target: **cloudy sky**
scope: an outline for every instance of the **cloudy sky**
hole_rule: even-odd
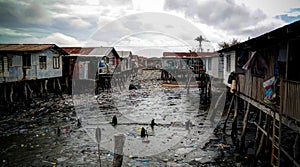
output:
[[[282,26],[291,23],[300,19],[300,0],[264,0],[259,2],[252,0],[135,0],[22,0],[0,0],[0,43],[54,43],[60,46],[114,46],[118,50],[131,50],[135,54],[143,54],[147,56],[158,56],[159,52],[164,51],[182,51],[197,50],[199,44],[194,39],[201,35],[209,41],[201,43],[204,51],[211,51],[219,49],[217,44],[223,41],[230,41],[233,37],[242,41],[258,36]]]

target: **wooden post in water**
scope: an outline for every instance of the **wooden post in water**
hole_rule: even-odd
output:
[[[235,95],[233,93],[232,97],[229,107],[227,111],[227,115],[225,121],[224,120],[223,132],[225,135],[226,129],[226,125],[229,118],[231,112],[231,108],[234,100]],[[227,93],[229,93],[228,91]]]
[[[4,85],[3,97],[4,95],[5,104],[7,101],[7,95],[6,92],[7,94],[6,90],[7,92],[6,88],[6,84],[2,84]]]
[[[58,92],[59,90],[58,94],[62,97],[62,90],[59,78],[57,78]]]
[[[44,87],[46,95],[48,96],[48,91],[47,87],[48,79],[47,80],[46,78]]]
[[[295,139],[295,141],[293,147],[294,154],[293,157],[295,161],[299,163],[300,161],[299,162],[300,154],[300,148],[299,150],[300,142],[300,138],[299,133],[298,133]]]
[[[237,125],[238,109],[238,99],[237,95],[233,95],[235,96],[235,102],[234,111],[234,115],[233,119],[232,126],[231,136],[233,143],[237,144],[239,147],[238,139],[237,141],[238,134],[237,136],[238,132]]]
[[[13,100],[13,96],[14,90],[13,92],[14,87],[14,83],[11,84],[10,97],[10,101],[12,104]]]
[[[101,129],[98,127],[97,127],[95,135],[96,137],[96,139],[98,146],[99,162],[100,167],[101,167],[101,160],[100,156],[101,156],[100,148],[101,136]]]
[[[30,93],[29,94],[29,98],[32,98],[33,91],[30,87],[30,86],[26,81],[25,84]]]
[[[27,102],[28,98],[27,89],[26,84],[26,80],[24,83],[24,93],[25,99]]]
[[[43,81],[40,81],[40,91],[39,94],[40,92],[40,97],[43,97]]]
[[[243,125],[241,137],[241,143],[240,152],[245,153],[246,153],[247,149],[246,151],[245,144],[245,140],[247,127],[248,123],[249,115],[250,107],[250,103],[247,103],[247,106],[246,111],[244,116]]]
[[[123,149],[125,141],[126,138],[124,134],[117,134],[113,137],[115,138],[114,151],[114,156],[113,165],[111,166],[116,167],[120,167],[122,166],[123,156]]]

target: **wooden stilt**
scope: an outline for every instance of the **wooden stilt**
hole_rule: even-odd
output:
[[[13,100],[14,86],[13,87],[14,83],[11,84],[10,97],[10,101],[12,104]]]
[[[230,113],[231,113],[231,109],[234,99],[235,95],[232,95],[231,101],[229,107],[227,111],[227,115],[225,121],[224,120],[223,132],[225,135],[227,121],[228,121]]]
[[[259,110],[256,111],[259,112],[258,115],[258,120],[257,124],[261,126],[262,122],[262,112]],[[259,137],[259,133],[260,131],[258,127],[257,126],[256,133],[255,141],[257,141]]]
[[[299,163],[300,162],[299,157],[300,159],[300,137],[299,133],[298,133],[295,139],[295,141],[293,147],[294,154],[293,157],[295,161]]]
[[[265,129],[267,133],[266,137],[265,144],[264,143],[265,149],[264,149],[266,156],[269,152],[269,144],[270,130],[271,116],[270,115],[266,115],[267,119],[266,121],[266,125]]]
[[[59,91],[59,94],[63,93],[62,92],[62,90],[59,78],[57,78],[57,83]]]
[[[186,83],[187,90],[187,94],[189,94],[190,87],[190,83],[192,75],[191,77],[189,73],[188,75],[188,79]]]
[[[67,77],[65,77],[65,82],[67,91],[69,88],[69,78]]]
[[[6,103],[7,101],[7,87],[5,83],[4,86],[3,92],[4,100]]]
[[[53,89],[56,95],[57,90],[56,89],[56,82],[54,78],[53,81]]]
[[[30,86],[26,81],[25,85],[26,83],[26,86],[30,93],[29,96],[29,98],[32,98],[33,91],[30,87]]]
[[[41,81],[40,84],[40,93],[41,97],[45,96],[43,94],[43,89],[44,91],[43,86],[43,81]]]
[[[265,132],[266,126],[266,122],[265,120],[265,125],[263,125],[264,123],[263,124],[264,117],[265,119],[267,115],[264,116],[263,114],[264,114],[263,112],[259,110],[260,114],[260,116],[258,124],[256,123],[255,123],[258,129],[257,131],[260,132],[257,135],[256,147],[255,160],[255,164],[254,162],[255,166],[257,164],[256,162],[261,151],[264,143],[265,138],[267,134],[266,130]]]
[[[263,145],[265,136],[262,132],[260,140],[259,145],[256,151],[255,157],[258,157],[259,154]]]
[[[47,96],[48,94],[48,90],[47,86],[48,82],[48,79],[45,80],[44,89]]]
[[[249,110],[250,106],[250,103],[247,103],[246,111],[244,116],[243,125],[241,137],[241,145],[240,149],[241,153],[246,153],[245,142],[246,133],[248,122],[249,114],[250,108]]]
[[[237,133],[238,135],[237,128],[237,124],[238,108],[238,98],[239,97],[235,96],[235,100],[234,115],[232,125],[231,137],[234,144],[235,142],[236,144],[237,138]]]
[[[26,81],[25,81],[23,86],[24,90],[24,94],[26,102],[28,99],[27,92]]]

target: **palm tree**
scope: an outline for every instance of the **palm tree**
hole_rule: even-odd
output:
[[[201,53],[203,49],[202,47],[202,43],[203,41],[208,42],[210,41],[205,38],[201,36],[203,35],[201,35],[198,37],[194,39],[199,42],[199,49]]]

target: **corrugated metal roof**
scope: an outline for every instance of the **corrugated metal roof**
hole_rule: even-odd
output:
[[[62,49],[71,55],[100,55],[107,56],[111,51],[112,53],[113,48],[114,47],[62,47]]]
[[[106,56],[111,52],[113,52],[111,51],[115,48],[111,47],[95,47],[91,52],[90,54],[93,55],[106,55]]]
[[[54,50],[62,54],[62,55],[66,55],[69,53],[67,53],[59,47],[57,45],[53,44],[0,44],[0,52],[35,52],[42,51],[48,49]]]
[[[94,48],[88,47],[90,48],[75,47],[62,47],[62,49],[71,55],[73,54],[80,55],[89,55]]]
[[[131,54],[132,56],[131,51],[117,51],[117,53],[118,53],[120,57],[126,58],[130,56]]]
[[[0,51],[41,51],[49,48],[55,46],[55,44],[0,44]]]
[[[163,57],[198,57],[198,56],[196,52],[163,52]]]
[[[251,51],[270,46],[280,42],[289,40],[295,38],[299,38],[300,34],[300,20],[299,20],[289,24],[281,27],[274,30],[261,35],[238,44],[216,51],[219,53],[234,51],[239,50],[249,50]]]

